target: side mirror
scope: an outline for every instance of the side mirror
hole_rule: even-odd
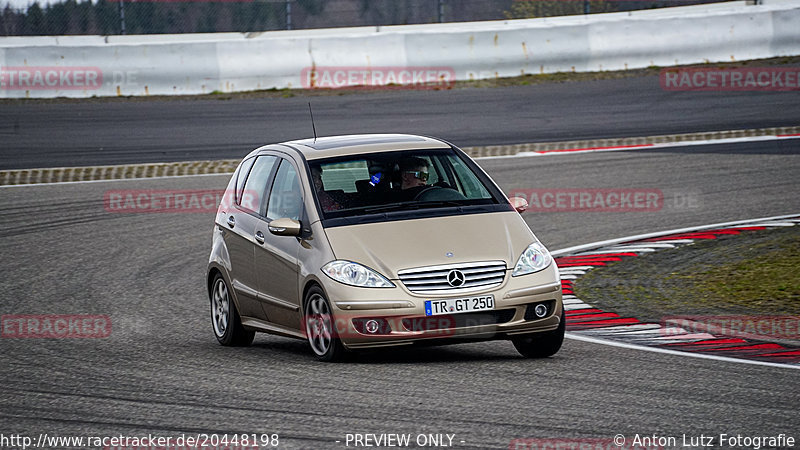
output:
[[[299,236],[301,232],[301,225],[299,221],[288,218],[279,218],[281,219],[276,219],[270,222],[268,226],[270,233],[280,236]]]
[[[518,213],[522,213],[523,212],[528,208],[528,204],[527,200],[521,197],[511,197],[509,200],[511,204]]]

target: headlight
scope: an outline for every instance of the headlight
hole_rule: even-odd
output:
[[[522,254],[518,260],[512,272],[512,276],[518,276],[533,273],[542,270],[550,265],[552,261],[552,257],[546,248],[540,242],[533,242]]]
[[[336,260],[328,263],[322,267],[322,271],[332,279],[341,283],[353,286],[362,287],[387,288],[394,287],[394,284],[378,273],[362,265],[353,262],[340,260]]]

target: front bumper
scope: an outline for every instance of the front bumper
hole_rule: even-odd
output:
[[[563,307],[562,303],[561,284],[555,263],[538,273],[512,278],[509,269],[502,284],[491,289],[476,291],[465,294],[420,295],[411,292],[395,279],[396,288],[375,289],[351,287],[329,280],[323,286],[332,305],[334,324],[338,337],[346,348],[352,349],[428,343],[445,344],[476,340],[508,339],[519,334],[537,333],[555,330],[560,323]],[[494,295],[495,306],[493,310],[433,316],[425,316],[425,300],[489,295]],[[379,325],[376,333],[366,332],[365,323],[370,319],[378,321]],[[533,312],[537,304],[547,305],[547,314],[538,319]]]

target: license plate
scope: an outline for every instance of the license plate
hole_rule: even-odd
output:
[[[465,298],[432,300],[425,301],[425,311],[427,316],[431,316],[447,314],[453,314],[469,312],[491,310],[495,309],[494,299],[493,295],[485,295]]]

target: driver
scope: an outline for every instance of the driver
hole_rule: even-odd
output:
[[[429,177],[429,164],[427,160],[417,157],[409,157],[402,160],[399,164],[401,175],[401,189],[405,200],[412,200],[430,185],[427,184]]]

